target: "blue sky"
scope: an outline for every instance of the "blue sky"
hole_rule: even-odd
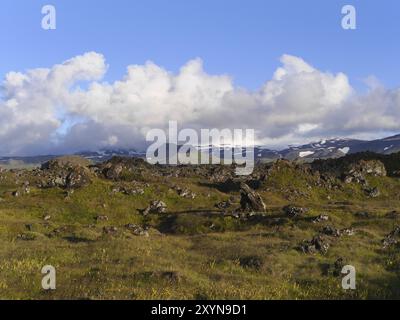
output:
[[[346,73],[355,87],[361,86],[361,79],[372,74],[388,87],[399,86],[397,62],[400,52],[400,3],[395,0],[364,0],[360,1],[314,0],[295,1],[291,0],[231,0],[227,1],[193,0],[118,0],[108,1],[83,0],[44,1],[30,0],[2,0],[0,14],[0,35],[3,45],[0,55],[0,75],[12,70],[18,71],[44,66],[50,66],[82,53],[92,50],[104,54],[110,68],[105,79],[112,81],[122,77],[128,64],[140,64],[150,60],[174,72],[189,59],[202,57],[206,71],[212,74],[226,73],[233,77],[237,85],[252,89],[257,88],[270,76],[279,64],[278,59],[284,53],[300,56],[320,70],[336,72],[341,71]],[[354,31],[344,31],[340,25],[342,5],[351,3],[357,8],[358,29]],[[57,10],[57,31],[43,31],[41,27],[41,7],[46,4],[54,4]]]
[[[2,43],[0,54],[0,74],[3,79],[0,98],[0,155],[68,152],[105,147],[134,147],[143,142],[149,128],[165,128],[169,120],[176,120],[185,128],[251,128],[257,131],[257,143],[272,147],[283,147],[290,144],[334,137],[376,138],[400,132],[400,81],[398,63],[400,52],[400,2],[396,0],[248,0],[115,0],[111,1],[79,0],[2,0],[0,6],[0,36]],[[49,4],[55,6],[57,15],[57,30],[42,30],[42,7]],[[357,30],[342,29],[342,7],[347,4],[355,6],[357,13]]]

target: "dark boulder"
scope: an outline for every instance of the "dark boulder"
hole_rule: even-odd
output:
[[[326,254],[329,250],[330,244],[327,239],[327,238],[321,235],[317,235],[319,236],[315,236],[312,240],[308,241],[302,241],[304,242],[300,245],[300,249],[303,253],[312,254],[319,252],[322,254]]]
[[[247,184],[241,182],[240,186],[240,190],[241,198],[240,202],[241,208],[244,211],[257,212],[265,212],[266,208],[266,206],[261,197],[258,193],[251,189]]]
[[[106,179],[117,181],[121,180],[128,181],[134,181],[136,178],[145,176],[148,177],[157,172],[158,168],[157,166],[150,166],[145,160],[140,158],[122,157],[114,157],[102,164],[98,165],[98,171],[102,173]]]
[[[398,243],[398,238],[400,234],[400,226],[398,226],[382,240],[383,248],[386,249]]]
[[[299,207],[297,207],[289,205],[290,206],[285,206],[283,209],[284,213],[290,218],[296,218],[305,214],[308,210],[307,208]]]
[[[167,211],[167,206],[163,201],[159,200],[154,200],[156,201],[152,201],[147,208],[143,210],[143,215],[147,215],[151,213],[162,214],[166,213]]]

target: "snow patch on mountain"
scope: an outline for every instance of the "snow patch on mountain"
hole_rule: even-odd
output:
[[[303,158],[314,154],[316,152],[310,151],[303,151],[305,152],[300,152],[299,155],[299,157]]]

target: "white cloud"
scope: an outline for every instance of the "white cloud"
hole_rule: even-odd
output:
[[[254,128],[261,143],[278,146],[331,136],[371,135],[384,131],[395,131],[400,129],[400,89],[389,90],[377,85],[372,86],[367,94],[357,95],[351,86],[346,75],[342,73],[334,74],[318,70],[300,58],[284,54],[281,59],[282,66],[277,69],[272,78],[256,91],[250,91],[235,86],[231,78],[225,75],[211,75],[205,72],[200,59],[191,60],[182,67],[178,73],[174,74],[151,62],[141,65],[128,66],[125,78],[113,83],[101,82],[107,69],[104,57],[97,53],[91,52],[46,69],[33,69],[24,73],[11,72],[5,76],[2,87],[3,94],[0,103],[0,154],[28,154],[58,152],[68,152],[105,147],[142,147],[147,130],[151,128],[166,128],[169,120],[177,120],[181,127],[200,128]],[[82,80],[90,83],[83,90],[77,86]]]
[[[88,53],[54,66],[50,69],[38,69],[30,70],[25,73],[10,72],[5,77],[2,87],[2,99],[0,103],[0,154],[23,154],[41,152],[50,152],[52,148],[51,144],[52,138],[56,131],[62,124],[58,114],[63,105],[70,100],[69,88],[77,82],[82,80],[89,81],[100,79],[104,74],[106,70],[103,57],[96,53]]]

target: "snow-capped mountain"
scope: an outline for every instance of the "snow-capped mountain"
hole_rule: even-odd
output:
[[[306,161],[310,161],[314,159],[339,158],[349,154],[368,151],[383,154],[388,154],[398,152],[400,152],[400,135],[369,141],[353,139],[340,138],[328,139],[297,146],[290,146],[283,150],[273,150],[260,146],[255,146],[254,151],[255,159],[263,161],[274,160],[282,158],[283,159],[293,160],[298,159]],[[211,152],[213,146],[202,146],[202,147],[197,148],[203,152]],[[232,147],[226,146],[221,146],[220,152],[221,156],[224,149]],[[242,152],[246,152],[244,147]]]
[[[315,159],[334,158],[341,157],[353,152],[353,151],[359,144],[365,142],[361,140],[349,139],[344,139],[336,138],[334,139],[322,140],[318,142],[311,143],[299,146],[289,146],[289,148],[280,151],[281,156],[286,159],[292,160],[297,158],[306,159]]]
[[[83,157],[94,162],[100,162],[108,160],[114,156],[118,156],[137,157],[144,158],[147,152],[143,151],[138,151],[134,149],[101,149],[103,150],[95,151],[87,151],[79,152],[75,154]]]
[[[261,146],[254,147],[254,155],[257,161],[271,161],[282,158],[290,160],[299,159],[305,161],[310,161],[317,159],[336,158],[355,153],[368,151],[383,154],[388,154],[400,152],[400,134],[390,137],[369,141],[353,139],[343,139],[339,138],[323,140],[298,146],[290,146],[283,150],[274,150]],[[146,152],[133,149],[104,149],[97,151],[89,151],[79,152],[75,154],[81,156],[94,162],[100,162],[105,161],[115,156],[122,156],[146,158]],[[49,160],[56,157],[55,155],[38,155],[40,156],[20,157],[0,157],[0,165],[11,165],[16,167],[26,164],[38,164]],[[214,155],[218,154],[223,158],[223,151],[233,146],[220,146],[220,149],[216,151],[212,146],[196,146],[199,152],[213,153]],[[245,153],[245,148],[242,148],[242,152]]]
[[[288,148],[279,152],[282,157],[291,160],[299,158],[302,159],[318,159],[342,157],[347,154],[351,154],[355,153],[368,151],[383,154],[388,154],[398,152],[400,151],[400,135],[396,135],[390,137],[369,141],[350,139],[341,139],[339,138],[319,141],[315,143],[311,143],[299,146],[291,146]]]
[[[94,162],[94,163],[101,162],[108,160],[114,156],[140,157],[144,158],[147,153],[143,152],[137,151],[133,149],[103,149],[98,151],[86,151],[78,152],[74,154],[85,158]],[[47,161],[54,158],[61,156],[62,155],[39,155],[37,156],[15,157],[0,157],[0,165],[11,165],[14,167],[18,167],[24,164],[39,164]]]

